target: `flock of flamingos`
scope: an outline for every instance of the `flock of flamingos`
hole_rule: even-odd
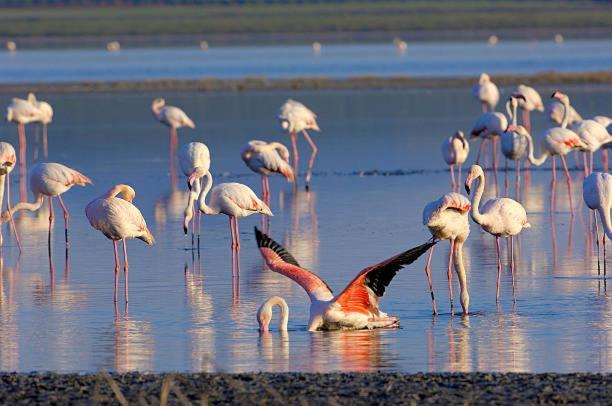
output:
[[[552,181],[556,183],[556,157],[560,158],[568,184],[568,198],[571,206],[571,181],[566,156],[573,150],[584,171],[583,196],[585,204],[594,212],[599,260],[600,239],[597,212],[603,228],[602,240],[605,278],[605,240],[612,237],[610,211],[612,204],[612,177],[608,172],[607,151],[612,145],[612,118],[602,116],[584,120],[570,104],[569,96],[558,91],[554,92],[546,114],[557,126],[544,130],[538,138],[539,158],[534,156],[534,142],[531,134],[530,111],[544,112],[544,105],[537,90],[520,84],[505,103],[507,116],[494,110],[501,98],[497,87],[484,72],[473,89],[473,95],[482,105],[482,110],[471,132],[470,139],[481,139],[476,163],[469,168],[464,184],[468,196],[474,184],[471,200],[461,194],[462,166],[469,156],[469,142],[460,130],[443,141],[442,156],[450,167],[452,192],[424,206],[423,221],[433,237],[425,243],[364,269],[337,295],[314,273],[302,267],[286,249],[269,237],[262,217],[263,232],[255,228],[256,242],[269,269],[290,278],[304,288],[311,300],[309,330],[389,328],[399,326],[399,320],[379,310],[379,300],[398,271],[429,251],[426,273],[434,314],[438,311],[431,281],[430,266],[435,244],[442,239],[451,243],[447,272],[451,309],[453,305],[452,269],[454,265],[460,287],[460,301],[464,315],[469,313],[469,298],[466,273],[463,263],[463,246],[470,232],[469,216],[485,231],[495,237],[498,257],[497,299],[499,300],[502,263],[499,238],[508,238],[510,245],[509,258],[514,296],[514,237],[530,226],[525,208],[518,201],[508,198],[494,198],[481,205],[485,184],[485,171],[478,164],[489,141],[494,172],[498,169],[498,140],[505,159],[516,161],[516,183],[520,181],[521,159],[525,157],[525,165],[542,165],[548,157],[552,157]],[[195,124],[180,107],[168,106],[162,98],[152,101],[152,113],[158,121],[170,128],[170,174],[175,173],[177,156],[182,172],[188,179],[189,194],[184,214],[183,230],[187,235],[191,226],[192,247],[196,236],[199,250],[201,215],[224,214],[228,216],[231,236],[232,260],[240,270],[238,219],[257,213],[272,217],[269,205],[271,193],[267,177],[278,173],[298,187],[298,137],[301,133],[312,149],[305,177],[305,189],[309,190],[317,148],[308,131],[320,131],[315,113],[301,103],[289,99],[281,106],[278,116],[281,126],[290,135],[292,152],[280,142],[251,141],[242,149],[241,158],[250,169],[261,176],[262,188],[261,198],[249,187],[240,183],[221,183],[213,187],[208,146],[200,142],[187,143],[179,151],[177,130],[182,127],[195,128]],[[23,194],[20,202],[11,207],[9,177],[18,160],[13,145],[0,141],[0,204],[4,199],[5,183],[7,195],[6,209],[1,216],[2,222],[10,222],[20,251],[21,247],[13,219],[14,213],[20,210],[38,211],[47,197],[50,206],[49,239],[53,220],[53,200],[56,196],[64,215],[66,248],[69,244],[69,214],[61,195],[75,185],[84,186],[92,181],[84,174],[58,163],[38,163],[30,172],[30,187],[35,200],[28,203]],[[93,200],[84,209],[92,227],[112,241],[115,261],[114,299],[117,303],[120,262],[117,243],[121,242],[123,248],[125,301],[128,301],[128,263],[126,239],[136,238],[153,245],[154,238],[138,208],[132,203],[136,192],[129,185],[119,184]],[[53,118],[52,106],[30,94],[27,99],[14,98],[7,110],[7,120],[18,126],[20,173],[25,174],[26,141],[25,124],[41,123],[43,127],[43,156],[47,157],[47,126]],[[281,317],[279,328],[287,330],[288,307],[284,299],[274,296],[263,303],[256,315],[261,331],[268,331],[274,306],[279,306]],[[602,150],[603,172],[593,172],[593,154]],[[518,125],[518,108],[522,110],[522,124]]]

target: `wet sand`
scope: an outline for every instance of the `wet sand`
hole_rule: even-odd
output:
[[[240,91],[305,90],[384,89],[471,87],[474,82],[474,78],[418,78],[407,76],[391,77],[367,76],[342,79],[323,77],[308,77],[284,79],[270,79],[263,77],[249,77],[238,79],[216,79],[212,78],[196,80],[174,80],[170,79],[135,81],[100,81],[65,83],[42,83],[0,84],[0,93],[11,94],[29,92],[54,93],[103,92],[167,91],[189,92]],[[612,84],[612,70],[607,71],[583,73],[569,73],[547,72],[530,75],[495,75],[495,82],[499,85],[504,86],[524,82],[533,85],[548,85],[561,84],[568,85],[597,84]]]
[[[556,374],[552,373],[540,374],[493,373],[391,374],[387,373],[359,374],[334,373],[328,374],[285,373],[213,374],[164,374],[160,375],[133,373],[110,375],[104,372],[96,375],[58,374],[0,374],[0,400],[5,404],[64,404],[68,403],[155,404],[194,404],[225,403],[254,404],[343,404],[356,401],[365,404],[564,404],[609,404],[612,385],[612,374]]]

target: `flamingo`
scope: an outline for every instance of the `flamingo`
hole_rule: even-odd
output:
[[[473,86],[472,91],[473,96],[481,102],[482,106],[482,112],[494,111],[500,97],[498,87],[490,80],[490,76],[486,73],[481,73],[479,80],[477,84]]]
[[[497,198],[487,201],[480,212],[480,202],[484,192],[485,182],[485,178],[484,173],[481,167],[477,165],[473,165],[470,169],[465,184],[465,188],[469,196],[470,193],[470,187],[473,181],[478,180],[478,186],[475,193],[472,197],[472,205],[470,213],[473,220],[480,225],[483,230],[492,235],[495,236],[498,260],[498,273],[497,280],[496,301],[499,301],[501,273],[502,266],[499,239],[509,237],[510,239],[510,250],[513,293],[514,301],[516,300],[514,277],[514,257],[513,236],[517,235],[525,228],[530,228],[531,226],[527,219],[527,215],[523,206],[518,202],[512,199],[506,198]]]
[[[245,163],[252,171],[261,175],[262,181],[262,200],[269,202],[270,196],[269,182],[268,175],[275,173],[279,173],[290,182],[294,182],[294,173],[289,163],[289,151],[283,144],[276,142],[267,143],[259,140],[253,140],[248,142],[244,147],[241,154],[242,159]]]
[[[6,206],[8,213],[11,213],[10,196],[10,174],[14,168],[16,163],[16,154],[12,145],[5,142],[0,142],[0,210],[4,197],[5,180],[6,180],[7,200]],[[11,223],[19,250],[21,253],[21,247],[18,235],[12,215],[9,214]],[[0,229],[0,246],[2,246],[3,242],[2,234]]]
[[[583,197],[584,201],[589,208],[598,212],[601,220],[604,231],[602,239],[604,254],[604,275],[606,275],[606,263],[605,246],[606,236],[612,240],[612,224],[610,216],[610,211],[612,207],[612,175],[608,173],[597,172],[593,172],[584,180],[583,187]],[[598,272],[600,272],[599,265],[599,255],[600,245],[597,218],[595,213],[595,220],[597,240]]]
[[[431,241],[399,254],[361,271],[339,295],[335,296],[329,286],[315,274],[301,267],[295,259],[286,249],[266,235],[255,228],[255,235],[260,252],[268,267],[273,271],[288,277],[300,285],[307,293],[311,301],[308,331],[326,330],[357,329],[392,328],[399,326],[399,319],[380,311],[378,306],[379,298],[383,296],[388,285],[399,270],[404,266],[412,263],[436,243]]]
[[[316,121],[317,115],[303,104],[289,98],[281,107],[278,118],[284,131],[290,132],[293,154],[293,169],[296,177],[298,173],[298,165],[299,157],[297,147],[297,136],[300,131],[306,140],[310,145],[312,149],[312,153],[309,162],[306,178],[306,190],[308,190],[310,183],[314,161],[318,151],[317,147],[306,130],[311,129],[315,131],[321,131]]]
[[[26,140],[25,125],[38,120],[40,114],[38,108],[30,102],[33,100],[34,95],[30,93],[27,100],[17,98],[13,98],[7,109],[7,121],[17,124],[19,143],[19,158],[21,171],[25,176],[26,166]]]
[[[612,134],[612,118],[607,116],[603,116],[599,115],[601,116],[596,116],[591,119],[595,121],[604,126],[609,134]],[[608,149],[612,148],[612,142],[608,142],[602,145],[602,156],[603,160],[604,172],[608,172]]]
[[[272,319],[273,309],[274,306],[278,306],[280,310],[280,314],[279,331],[287,331],[289,312],[289,308],[285,300],[281,297],[277,296],[273,296],[263,303],[258,310],[257,317],[260,332],[268,332],[271,319]]]
[[[50,213],[49,216],[49,243],[50,245],[51,229],[53,218],[53,197],[57,197],[64,214],[65,226],[65,240],[67,247],[69,243],[68,234],[68,211],[62,199],[61,195],[72,188],[75,185],[84,186],[93,182],[82,173],[58,163],[40,163],[33,168],[30,175],[30,188],[35,197],[35,201],[31,203],[25,202],[20,202],[11,209],[2,214],[2,221],[5,222],[17,211],[22,210],[37,211],[42,206],[44,196],[48,197]]]
[[[568,117],[568,124],[572,124],[583,120],[580,114],[571,106],[567,109],[564,106],[561,102],[557,100],[553,100],[547,107],[546,114],[550,121],[560,126],[563,121],[565,113],[567,110]]]
[[[211,174],[208,171],[205,175],[206,179],[206,184],[200,194],[198,204],[199,210],[205,214],[209,215],[224,214],[228,216],[230,229],[232,254],[237,253],[240,249],[240,243],[238,222],[238,218],[249,216],[256,213],[260,213],[269,216],[273,215],[268,206],[261,200],[257,196],[248,186],[238,183],[221,183],[212,188],[213,179]],[[206,204],[205,199],[212,187],[210,202]],[[240,265],[240,257],[237,255],[237,267],[239,273]],[[232,267],[233,275],[234,275],[234,268]]]
[[[520,159],[526,150],[527,144],[525,137],[517,133],[505,131],[501,135],[501,149],[503,154],[506,158],[506,183],[507,185],[508,159],[516,161],[516,183],[518,188],[520,177]],[[520,104],[520,100],[524,100],[524,96],[521,94],[513,94],[506,104],[506,110],[512,122],[512,126],[517,126],[517,108]]]
[[[174,106],[166,106],[164,98],[157,98],[152,103],[152,110],[153,114],[158,121],[170,128],[170,137],[169,160],[171,177],[175,172],[175,159],[178,142],[177,131],[180,128],[185,126],[194,129],[196,124],[189,118],[183,110]]]
[[[38,118],[34,121],[41,123],[43,128],[43,157],[47,159],[48,153],[47,125],[52,121],[54,113],[52,106],[46,101],[41,101],[37,100],[34,94],[30,93],[28,101],[38,109]],[[38,131],[36,134],[36,142],[38,142]]]
[[[532,131],[531,130],[530,112],[534,110],[541,112],[544,112],[544,105],[542,101],[541,97],[537,91],[533,88],[529,86],[523,84],[519,84],[515,90],[514,94],[523,96],[522,98],[518,98],[518,105],[523,111],[522,120],[523,118],[523,125],[528,131]]]
[[[467,215],[470,209],[470,201],[464,196],[455,192],[446,194],[439,199],[428,203],[423,211],[423,224],[427,226],[435,240],[450,240],[450,251],[447,274],[451,306],[453,310],[452,272],[451,267],[454,259],[455,270],[458,276],[461,290],[460,299],[464,314],[468,314],[469,302],[466,274],[463,262],[463,245],[470,233],[469,221]],[[431,295],[434,314],[438,314],[430,274],[430,265],[433,254],[434,246],[431,246],[426,268],[426,274]]]
[[[208,147],[204,144],[200,142],[193,142],[185,144],[181,150],[179,158],[181,168],[185,176],[188,176],[188,186],[190,191],[186,209],[185,208],[183,228],[185,234],[188,234],[188,226],[194,216],[194,211],[197,210],[194,205],[201,190],[203,178],[210,168],[210,153]],[[198,209],[198,247],[200,242],[201,215]],[[192,247],[194,242],[195,226],[195,220],[192,224]]]
[[[445,161],[450,167],[452,186],[452,190],[455,190],[455,186],[461,182],[461,177],[462,165],[466,160],[469,154],[469,144],[462,131],[456,131],[453,135],[445,139],[442,145],[442,154]],[[458,167],[458,171],[459,183],[456,183],[455,179],[454,168],[456,164]]]
[[[475,163],[479,163],[481,154],[486,140],[491,139],[493,140],[492,148],[493,156],[493,165],[495,170],[497,170],[497,137],[501,135],[506,129],[508,125],[508,122],[506,118],[502,113],[496,112],[483,112],[478,118],[472,129],[470,139],[479,138],[481,139],[478,156]]]
[[[137,238],[152,246],[154,238],[147,226],[144,217],[138,208],[132,204],[135,194],[134,190],[130,185],[120,184],[113,187],[108,191],[92,201],[86,207],[85,212],[91,226],[100,232],[113,242],[115,262],[114,297],[115,304],[117,302],[118,276],[120,267],[117,246],[117,241],[121,240],[123,245],[124,263],[124,288],[125,302],[128,303],[128,273],[129,269],[126,245],[126,238]],[[121,198],[115,197],[121,193]]]

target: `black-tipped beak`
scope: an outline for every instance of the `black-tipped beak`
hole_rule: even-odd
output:
[[[190,182],[188,180],[187,185],[190,192],[192,190],[192,186]]]
[[[470,187],[468,183],[467,184],[466,182],[464,186],[466,191],[469,196],[470,193]]]
[[[188,228],[187,227],[183,227],[184,233],[186,236],[188,233]]]

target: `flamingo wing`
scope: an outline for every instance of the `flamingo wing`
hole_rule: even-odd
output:
[[[69,186],[78,185],[83,186],[86,184],[91,184],[92,182],[90,179],[81,173],[75,170],[58,163],[47,163],[39,165],[41,172],[41,176],[45,181],[56,182],[65,186]]]
[[[459,211],[461,213],[467,213],[471,208],[470,201],[464,196],[455,192],[451,192],[446,194],[439,199],[427,205],[423,213],[423,224],[426,226],[429,220],[438,216],[447,209]]]
[[[383,296],[387,287],[400,269],[412,263],[433,246],[436,242],[430,240],[424,244],[401,253],[375,265],[362,270],[352,282],[336,297],[335,302],[340,305],[345,312],[354,312],[366,314],[374,313],[378,314],[378,298]]]
[[[333,293],[330,287],[317,275],[312,272],[301,267],[295,258],[283,247],[275,241],[255,227],[255,237],[262,256],[266,262],[267,266],[273,271],[288,277],[300,285],[307,293],[312,300],[329,300],[333,297]]]

